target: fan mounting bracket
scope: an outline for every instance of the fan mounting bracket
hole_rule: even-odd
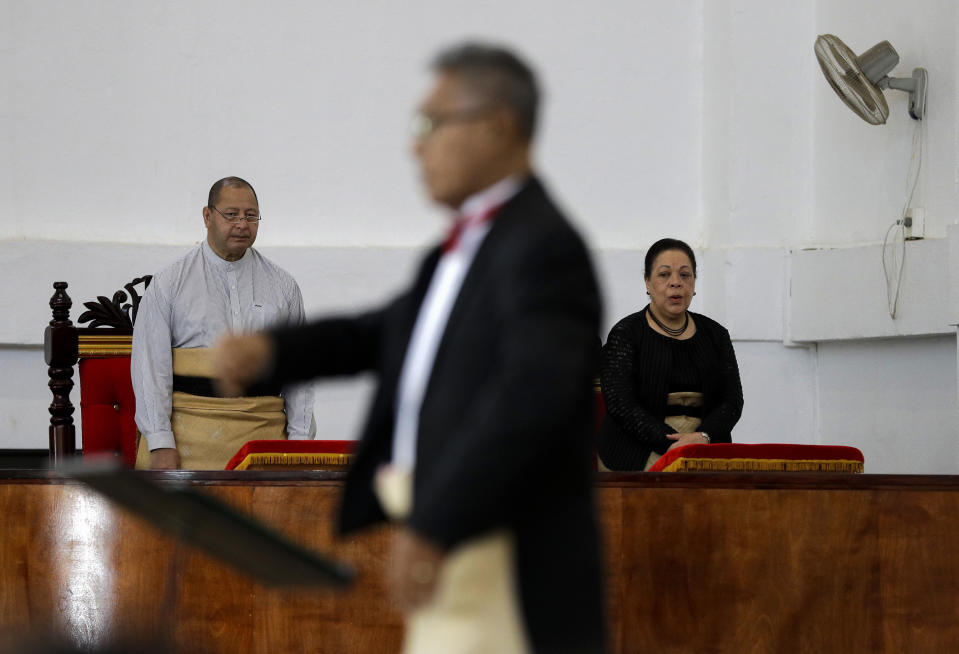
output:
[[[925,114],[926,92],[928,77],[926,69],[922,68],[915,68],[911,77],[907,78],[884,77],[879,83],[880,88],[891,88],[909,93],[909,114],[913,119],[922,120]]]

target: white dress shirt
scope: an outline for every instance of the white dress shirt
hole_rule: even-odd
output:
[[[131,360],[131,375],[136,401],[135,421],[140,432],[146,437],[150,450],[176,447],[170,423],[172,404],[172,348],[211,348],[220,336],[228,332],[248,332],[277,325],[302,323],[305,317],[301,293],[293,277],[250,247],[238,261],[229,262],[218,256],[205,240],[201,245],[154,276],[139,305],[134,333]],[[288,437],[292,439],[309,439],[315,436],[312,386],[300,385],[283,389]]]
[[[463,204],[458,214],[465,222],[454,247],[441,255],[418,314],[405,357],[397,393],[396,417],[393,437],[392,464],[395,468],[412,470],[415,465],[419,415],[424,395],[432,370],[436,354],[454,304],[466,275],[478,250],[490,228],[490,222],[482,219],[510,199],[520,188],[520,179],[509,177],[470,197]]]

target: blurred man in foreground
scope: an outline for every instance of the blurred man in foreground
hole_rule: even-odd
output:
[[[532,71],[509,51],[471,43],[442,53],[434,63],[435,83],[419,109],[415,150],[430,197],[454,212],[446,241],[428,252],[411,287],[391,303],[372,312],[222,342],[216,356],[223,387],[228,394],[262,380],[274,382],[376,371],[379,385],[344,492],[339,524],[344,533],[391,518],[400,525],[391,556],[393,593],[407,615],[406,652],[488,652],[597,653],[605,649],[599,558],[591,481],[592,380],[601,301],[586,248],[532,171],[530,153],[539,96]]]

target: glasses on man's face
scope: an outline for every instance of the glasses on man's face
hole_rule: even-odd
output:
[[[224,213],[214,206],[210,204],[210,208],[218,213],[230,223],[236,223],[244,219],[248,223],[257,223],[262,219],[261,215],[254,213],[241,214],[240,212],[231,210]]]
[[[422,140],[430,136],[443,126],[449,124],[477,120],[491,111],[494,107],[484,106],[453,112],[433,114],[422,112],[414,116],[411,126],[411,132],[414,140]]]

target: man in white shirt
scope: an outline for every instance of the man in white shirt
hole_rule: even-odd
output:
[[[136,400],[136,423],[141,434],[136,467],[158,469],[222,469],[238,448],[248,440],[285,438],[306,439],[315,437],[312,409],[313,395],[309,387],[263,388],[248,390],[243,398],[216,398],[210,382],[209,349],[224,333],[241,333],[273,326],[301,324],[305,318],[301,293],[293,277],[253,249],[260,218],[257,196],[249,183],[237,177],[227,177],[213,184],[203,215],[208,237],[195,249],[155,275],[139,306],[133,340],[131,374]]]

